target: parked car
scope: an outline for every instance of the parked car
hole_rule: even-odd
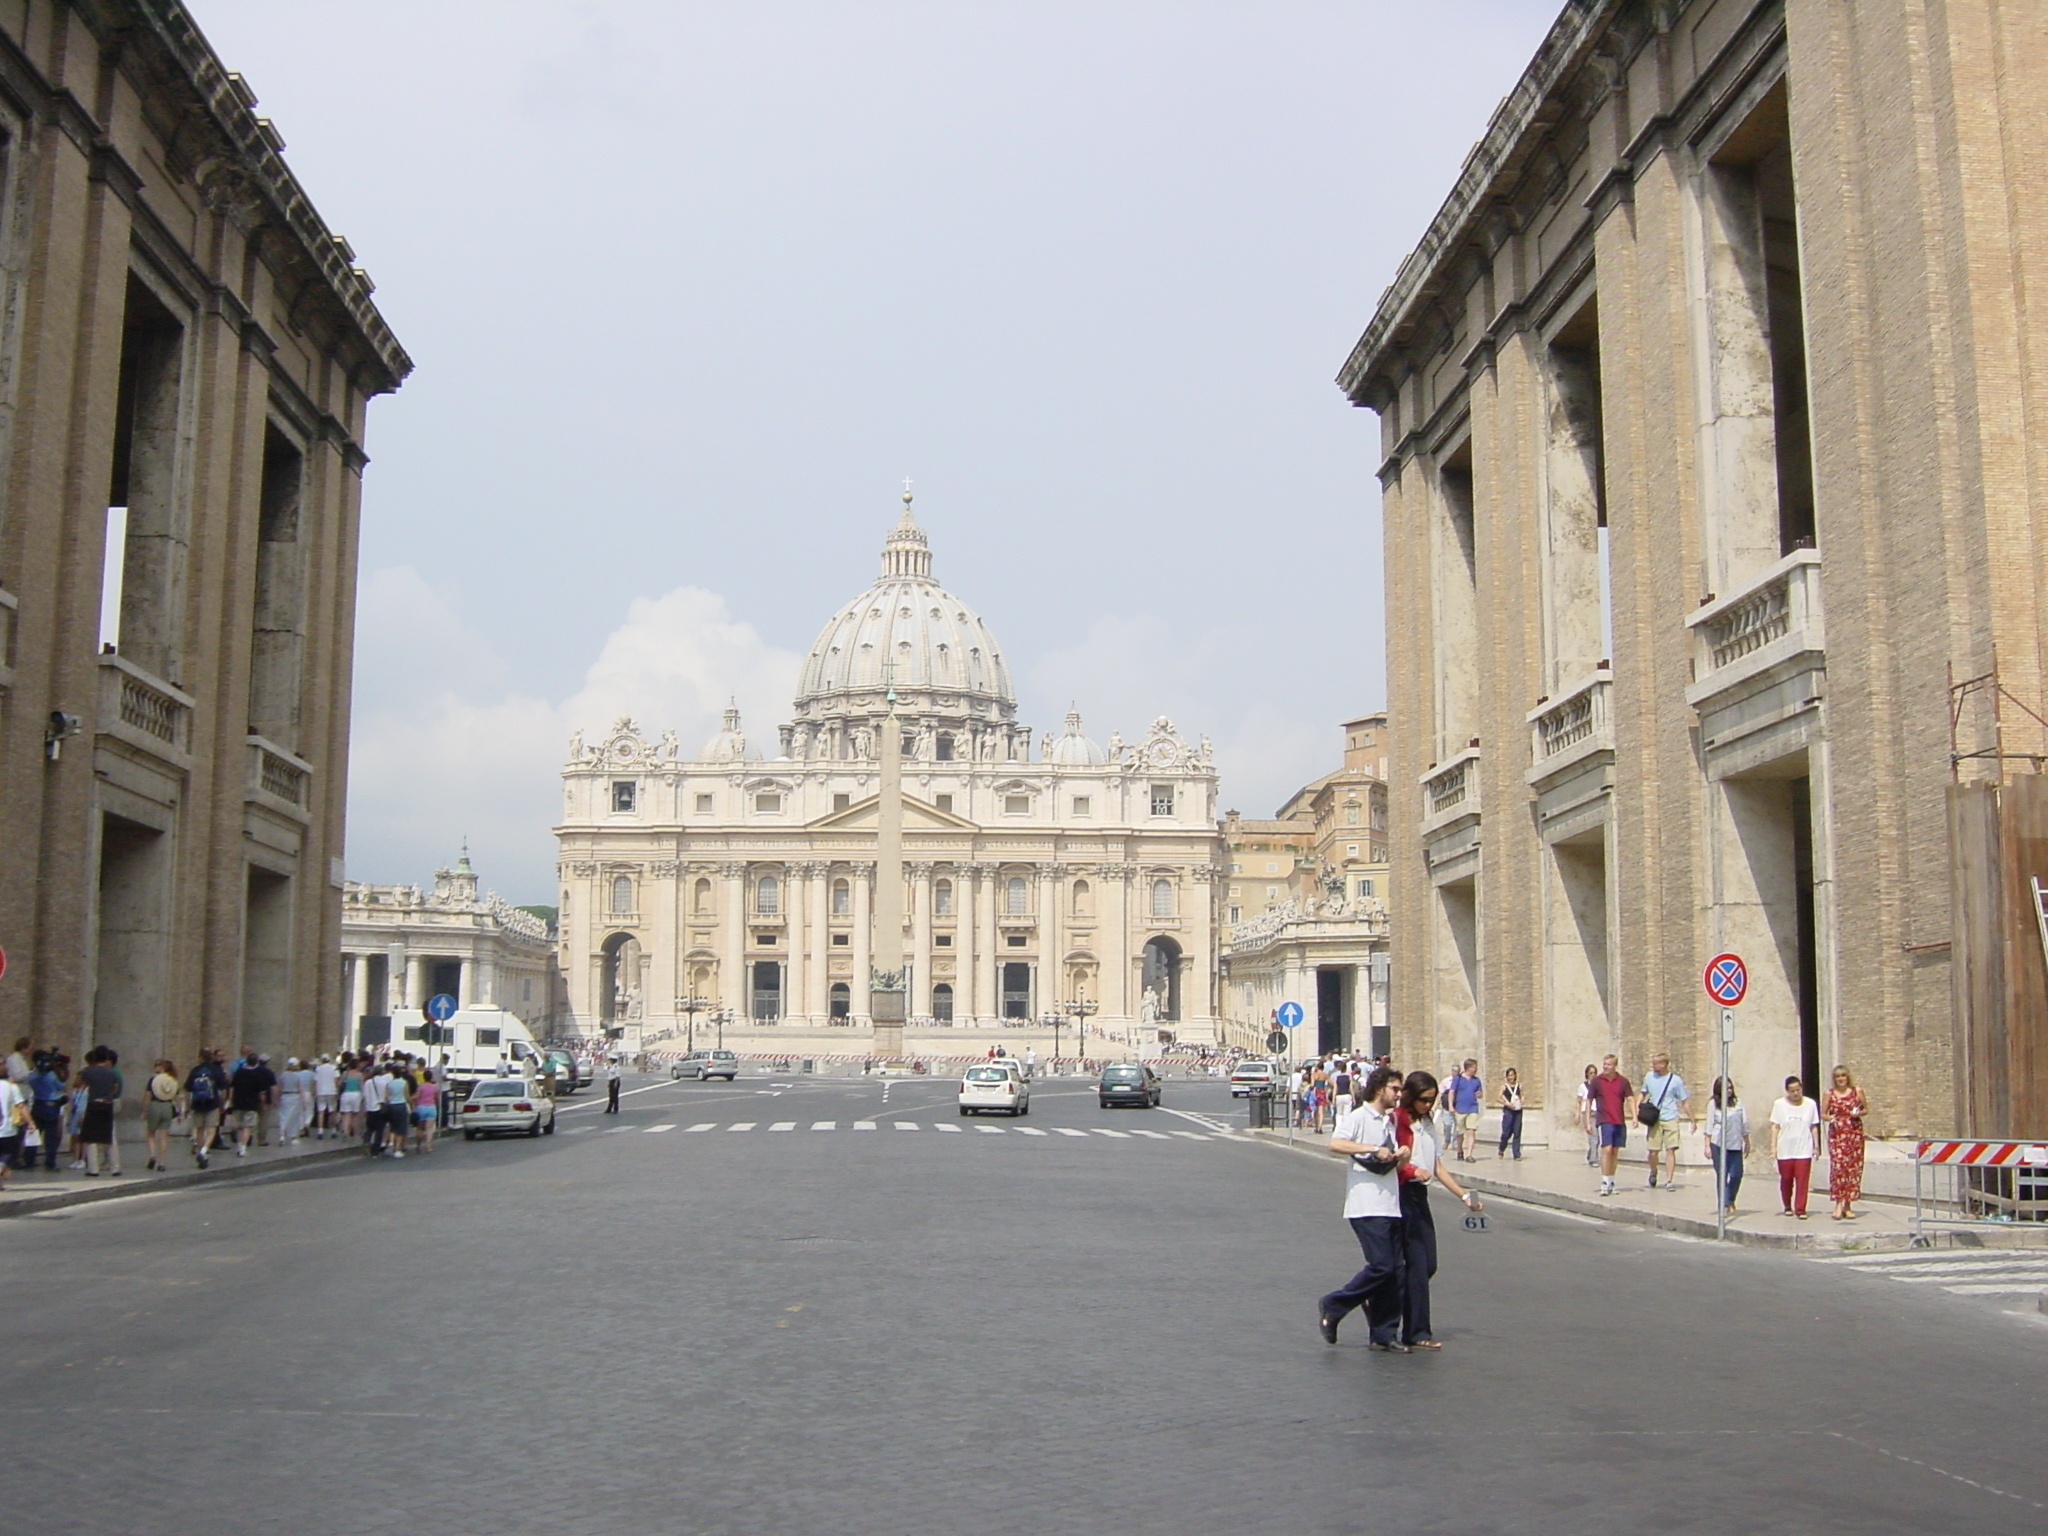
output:
[[[1105,1066],[1098,1084],[1099,1107],[1106,1108],[1121,1105],[1134,1105],[1145,1108],[1156,1107],[1161,1101],[1162,1083],[1150,1067],[1141,1063],[1121,1063]]]
[[[1278,1083],[1278,1072],[1273,1062],[1264,1060],[1248,1059],[1238,1063],[1231,1073],[1230,1090],[1232,1097],[1248,1097],[1254,1092],[1271,1092]]]
[[[995,1110],[1018,1116],[1028,1115],[1030,1090],[1018,1063],[1005,1060],[977,1064],[966,1069],[960,1086],[958,1099],[960,1116]]]
[[[465,1140],[476,1140],[479,1136],[499,1134],[552,1135],[555,1129],[555,1100],[547,1095],[539,1082],[518,1078],[489,1078],[476,1083],[462,1104],[458,1120]]]
[[[690,1052],[673,1064],[671,1070],[672,1080],[691,1078],[703,1080],[721,1076],[729,1083],[737,1078],[740,1063],[735,1053],[727,1050],[700,1050]]]

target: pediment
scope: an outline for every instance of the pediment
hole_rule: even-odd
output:
[[[977,824],[955,813],[946,811],[907,793],[903,798],[904,830],[977,830]],[[879,795],[870,795],[865,799],[809,823],[810,828],[818,830],[871,830],[877,827]]]

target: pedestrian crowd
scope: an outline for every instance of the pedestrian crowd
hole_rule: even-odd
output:
[[[446,1056],[432,1066],[423,1058],[386,1050],[285,1059],[281,1071],[273,1069],[270,1056],[245,1047],[231,1062],[224,1050],[202,1048],[195,1063],[183,1073],[171,1059],[155,1059],[140,1094],[147,1170],[167,1171],[172,1135],[187,1133],[195,1166],[207,1170],[212,1154],[229,1148],[245,1159],[251,1145],[296,1145],[303,1140],[359,1140],[369,1155],[395,1157],[430,1152],[451,1105]],[[103,1045],[89,1050],[75,1074],[68,1054],[21,1038],[7,1058],[0,1086],[0,1189],[13,1171],[56,1171],[61,1163],[90,1177],[123,1175],[117,1121],[127,1089],[117,1050]]]

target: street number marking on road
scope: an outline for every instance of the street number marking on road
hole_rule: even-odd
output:
[[[745,1132],[753,1130],[756,1126],[756,1122],[738,1122],[727,1127],[728,1132]]]
[[[1741,957],[1733,953],[1721,953],[1708,962],[1703,977],[1703,984],[1708,995],[1712,1000],[1726,1007],[1734,1007],[1742,1002],[1746,994],[1748,978],[1746,966]]]
[[[714,1122],[705,1122],[691,1125],[687,1127],[685,1133],[692,1133],[707,1132],[716,1128]]]
[[[1276,1021],[1285,1029],[1292,1029],[1298,1027],[1306,1016],[1301,1004],[1291,1001],[1281,1003],[1276,1011]]]
[[[1488,1219],[1484,1213],[1467,1213],[1464,1219],[1464,1226],[1468,1231],[1479,1232],[1485,1232],[1490,1230]]]
[[[1085,1137],[1086,1132],[1074,1129],[1061,1127],[1056,1127],[1055,1130],[1057,1134],[1070,1137]]]
[[[677,1129],[677,1125],[673,1123],[664,1123],[651,1126],[645,1128],[644,1133],[649,1134],[663,1133]]]
[[[836,1129],[836,1121],[822,1120],[813,1123],[810,1128],[813,1131],[832,1131]]]
[[[796,1122],[775,1122],[769,1126],[770,1132],[790,1132],[796,1128]]]
[[[852,1129],[856,1131],[871,1131],[876,1129],[876,1123],[872,1121],[864,1121],[858,1120],[852,1123]]]

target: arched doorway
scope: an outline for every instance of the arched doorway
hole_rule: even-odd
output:
[[[842,982],[831,984],[829,999],[829,1015],[832,1022],[838,1024],[850,1022],[851,1014],[851,997],[849,984]]]
[[[1181,946],[1171,937],[1161,935],[1150,939],[1143,948],[1142,957],[1140,1018],[1145,1023],[1168,1024],[1181,1019]]]
[[[640,1017],[641,947],[633,934],[615,933],[606,939],[602,945],[598,996],[595,1000],[600,1022],[608,1026]]]
[[[950,983],[937,983],[932,990],[932,1014],[939,1023],[951,1025],[954,1018],[954,990]]]

